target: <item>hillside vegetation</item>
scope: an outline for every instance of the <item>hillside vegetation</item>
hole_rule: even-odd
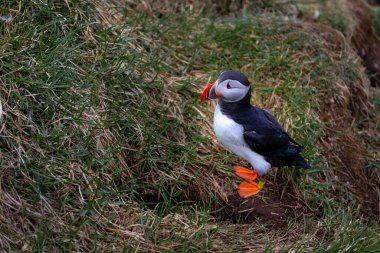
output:
[[[73,1],[18,1],[6,0],[0,2],[0,71],[0,100],[2,107],[0,127],[0,248],[7,252],[113,252],[117,251],[134,252],[254,251],[265,252],[311,251],[320,252],[376,252],[380,251],[379,200],[380,191],[379,90],[371,86],[360,60],[349,41],[355,22],[341,0],[332,8],[323,10],[318,20],[309,19],[316,7],[305,1],[259,1],[249,4],[244,1],[216,1],[212,4],[194,1]],[[289,168],[270,170],[264,190],[252,199],[242,200],[235,193],[240,180],[233,174],[232,165],[246,163],[219,145],[211,128],[214,104],[200,104],[200,95],[204,87],[226,69],[239,69],[249,77],[253,88],[252,103],[270,110],[293,137],[305,147],[303,154],[313,167],[308,170]]]

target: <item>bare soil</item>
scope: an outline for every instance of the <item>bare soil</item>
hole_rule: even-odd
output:
[[[380,202],[379,197],[379,183],[376,178],[369,175],[366,169],[368,162],[367,157],[369,157],[365,144],[352,127],[355,118],[352,111],[347,108],[342,107],[334,103],[330,104],[325,104],[321,111],[321,117],[323,121],[328,122],[329,132],[321,141],[325,147],[324,151],[326,156],[330,157],[336,167],[333,174],[338,177],[339,188],[348,188],[354,197],[356,201],[360,203],[361,207],[359,211],[363,216],[368,218],[375,217],[379,217],[380,213],[379,206]],[[354,97],[356,94],[352,94]]]
[[[302,215],[306,215],[311,212],[308,211],[302,200],[297,198],[291,185],[284,185],[284,181],[279,178],[270,177],[266,179],[266,183],[262,191],[256,195],[250,198],[244,199],[240,197],[235,189],[227,198],[227,207],[225,211],[224,219],[229,219],[236,223],[251,223],[255,221],[261,221],[272,226],[273,228],[278,229],[286,227],[289,219],[295,219]]]
[[[380,0],[367,0],[368,4],[375,6],[380,6]]]
[[[371,12],[368,5],[367,5],[361,0],[347,0],[348,8],[351,12],[356,22],[353,33],[351,38],[351,42],[356,49],[358,54],[362,59],[364,65],[371,81],[371,84],[374,86],[380,87],[380,39],[377,35],[374,28]],[[371,3],[376,5],[380,4],[380,1],[370,1]]]

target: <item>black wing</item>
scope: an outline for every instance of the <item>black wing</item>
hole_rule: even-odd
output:
[[[252,150],[256,152],[265,156],[268,156],[275,153],[284,147],[287,147],[290,143],[289,139],[287,135],[283,133],[277,134],[265,135],[258,133],[254,131],[247,131],[245,132],[244,133],[244,138],[246,142]]]
[[[296,142],[287,134],[283,128],[277,121],[273,115],[267,111],[259,108],[255,108],[255,117],[259,118],[262,125],[257,131],[247,130],[244,133],[244,138],[249,147],[256,152],[265,156],[270,156],[277,155],[286,156],[298,154],[301,151],[302,147]]]

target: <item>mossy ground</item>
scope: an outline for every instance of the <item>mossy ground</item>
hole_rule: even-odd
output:
[[[0,247],[7,251],[156,251],[229,251],[236,250],[283,251],[350,251],[375,252],[380,249],[379,237],[380,227],[374,218],[363,215],[362,193],[341,180],[344,163],[340,164],[331,147],[338,134],[330,117],[323,117],[322,108],[341,108],[342,114],[350,114],[355,124],[349,127],[355,136],[359,131],[366,148],[361,154],[367,168],[358,168],[360,174],[379,182],[378,143],[374,140],[379,126],[374,121],[379,103],[377,98],[368,96],[368,83],[357,57],[343,37],[332,28],[287,18],[289,3],[278,5],[273,1],[251,6],[241,6],[240,2],[208,4],[196,3],[159,4],[143,2],[125,3],[117,1],[2,1],[0,11],[1,16],[11,15],[15,18],[10,22],[1,22],[0,95],[3,111],[1,124]],[[213,134],[211,124],[213,106],[200,104],[200,94],[205,85],[226,69],[240,69],[250,78],[254,90],[252,103],[270,109],[293,137],[305,146],[304,156],[312,163],[312,170],[305,171],[293,169],[273,170],[268,178],[268,186],[259,198],[266,204],[289,208],[279,227],[259,216],[247,220],[241,217],[230,199],[236,191],[238,181],[231,169],[233,163],[244,163],[219,145]],[[280,200],[274,201],[269,192],[277,192]],[[379,201],[376,193],[368,192],[374,202]]]

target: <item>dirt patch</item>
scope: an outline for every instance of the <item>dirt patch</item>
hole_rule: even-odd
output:
[[[276,229],[278,229],[286,227],[289,219],[297,218],[298,215],[308,213],[308,211],[300,198],[297,198],[292,186],[282,184],[286,180],[277,179],[271,176],[267,178],[265,188],[258,194],[253,197],[246,199],[241,198],[235,189],[227,198],[226,208],[223,215],[223,219],[230,220],[235,223],[251,223],[255,221],[262,222],[271,226]]]
[[[363,140],[358,136],[357,131],[353,126],[355,121],[361,118],[359,111],[360,107],[359,102],[368,101],[367,94],[358,92],[363,89],[364,84],[360,82],[352,83],[350,88],[342,87],[342,89],[347,89],[347,92],[343,92],[341,96],[337,96],[330,100],[323,101],[320,112],[320,117],[322,121],[327,123],[328,129],[327,135],[322,140],[325,154],[336,168],[328,177],[332,180],[333,176],[337,182],[336,189],[348,189],[352,194],[355,199],[361,206],[359,210],[362,215],[366,217],[379,217],[379,185],[376,181],[376,177],[371,176],[366,169],[370,155]]]
[[[342,115],[342,109],[336,107],[330,108],[322,115],[322,120],[329,122],[330,132],[329,130],[329,135],[322,139],[322,142],[325,147],[325,155],[331,159],[336,168],[333,173],[337,180],[337,188],[347,188],[352,194],[357,202],[361,205],[360,212],[367,217],[374,217],[379,215],[379,198],[378,194],[379,190],[377,181],[369,175],[366,170],[368,154],[364,143],[352,129],[351,123],[355,120],[347,114],[342,117],[336,117],[336,115]]]
[[[380,6],[380,0],[367,0],[368,4],[375,6]]]
[[[376,34],[374,27],[370,9],[362,0],[348,0],[347,3],[348,8],[352,14],[356,22],[353,31],[351,38],[351,42],[356,49],[359,56],[362,58],[363,64],[366,68],[367,72],[369,75],[372,85],[375,86],[380,87],[380,38]],[[379,4],[379,1],[373,1],[371,2]]]

